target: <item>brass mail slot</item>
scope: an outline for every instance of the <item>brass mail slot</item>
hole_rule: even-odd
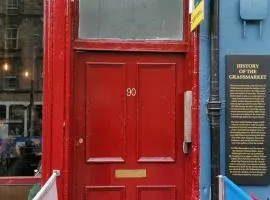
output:
[[[130,170],[121,169],[117,169],[116,171],[115,169],[115,177],[118,178],[145,178],[146,176],[146,169],[142,169]]]

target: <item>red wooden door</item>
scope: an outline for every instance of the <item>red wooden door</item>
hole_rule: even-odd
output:
[[[74,110],[76,125],[75,140],[74,187],[75,200],[180,200],[184,198],[184,156],[182,152],[183,134],[183,104],[184,82],[184,56],[180,54],[166,53],[146,53],[88,52],[76,52],[75,61],[75,101]]]

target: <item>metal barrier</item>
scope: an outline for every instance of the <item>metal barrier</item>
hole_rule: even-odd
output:
[[[46,198],[46,195],[49,193],[53,186],[56,186],[56,180],[57,176],[60,176],[60,171],[58,170],[53,170],[53,172],[51,176],[43,186],[34,198],[33,200],[43,200],[48,199],[53,200],[57,200],[57,194],[56,192],[56,197],[54,199],[50,198]]]
[[[235,184],[229,179],[225,176],[220,175],[219,177],[218,175],[219,183],[219,200],[252,200],[252,198],[248,195],[239,187]]]
[[[221,175],[218,176],[219,182],[218,180],[219,184],[219,200],[225,200],[224,197],[224,177]]]

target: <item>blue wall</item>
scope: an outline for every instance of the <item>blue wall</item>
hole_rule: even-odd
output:
[[[221,117],[221,126],[220,130],[221,136],[221,171],[223,175],[225,171],[225,155],[224,150],[225,128],[225,55],[232,54],[237,54],[270,55],[270,0],[268,0],[268,13],[267,17],[263,22],[263,33],[261,39],[259,36],[259,23],[247,23],[246,38],[243,37],[243,25],[240,16],[240,11],[239,0],[220,0],[220,95],[222,104]],[[208,18],[209,18],[208,14],[209,0],[205,0],[205,19],[200,28],[200,105],[200,117],[201,155],[201,175],[200,179],[201,193],[201,200],[209,200],[210,174],[210,136],[209,127],[206,110],[206,104],[209,97],[209,77],[210,57]],[[265,200],[270,199],[270,186],[268,187],[242,187],[248,194],[253,193],[261,200]]]

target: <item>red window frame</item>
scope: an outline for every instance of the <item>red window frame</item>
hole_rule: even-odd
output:
[[[163,52],[184,52],[188,51],[190,37],[189,24],[188,4],[188,0],[183,0],[183,39],[178,41],[176,40],[163,40],[157,41],[147,40],[138,40],[134,41],[130,40],[112,39],[114,40],[106,39],[78,39],[79,15],[79,1],[75,0],[73,8],[73,42],[74,40],[73,47],[76,50],[97,50],[120,51],[140,51]]]
[[[0,177],[0,186],[4,186],[21,185],[32,185],[37,183],[41,183],[41,177],[37,176],[37,177],[32,176],[26,177],[19,176],[17,177],[11,176],[13,177],[8,176],[2,177]]]

